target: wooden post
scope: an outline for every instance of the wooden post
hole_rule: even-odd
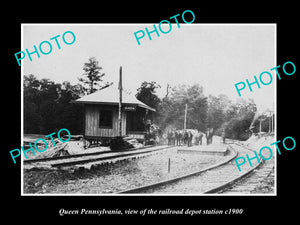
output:
[[[170,157],[168,160],[168,173],[170,173]]]
[[[119,122],[118,120],[119,124],[119,136],[122,136],[122,66],[120,66],[119,82],[119,87],[118,85],[119,93],[119,114],[118,118]]]

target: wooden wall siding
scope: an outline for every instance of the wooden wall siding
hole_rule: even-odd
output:
[[[96,105],[86,105],[85,110],[85,135],[87,136],[102,137],[112,137],[117,136],[119,135],[118,130],[118,112],[117,107],[102,106]],[[113,129],[105,128],[99,128],[99,115],[100,109],[106,109],[111,110],[113,111],[112,128]],[[126,112],[122,112],[122,135],[126,135]]]

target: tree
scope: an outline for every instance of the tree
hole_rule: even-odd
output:
[[[53,131],[56,128],[55,123],[55,113],[58,97],[59,97],[58,92],[60,85],[53,82],[48,79],[37,80],[34,75],[30,74],[29,76],[24,75],[24,133],[40,133],[42,134]]]
[[[141,101],[147,105],[155,109],[157,109],[159,104],[161,101],[157,95],[156,94],[156,89],[161,87],[160,85],[153,81],[149,82],[144,81],[141,85],[140,88],[137,89],[137,94],[135,95],[137,99]]]
[[[47,134],[58,131],[62,128],[66,128],[73,134],[82,133],[83,116],[83,108],[81,105],[69,103],[70,101],[78,98],[82,93],[78,85],[72,85],[68,82],[63,82],[63,84],[56,83],[48,79],[43,79],[39,80],[33,75],[24,76],[24,108],[23,106],[24,114],[24,134],[32,133]]]
[[[158,113],[159,119],[159,123],[163,129],[169,126],[174,127],[178,129],[183,129],[185,105],[188,104],[187,119],[187,128],[205,130],[205,123],[207,115],[207,99],[203,93],[203,87],[198,84],[189,86],[185,85],[180,85],[173,87],[171,92],[169,94],[170,96],[164,97],[159,107]]]
[[[83,86],[87,86],[89,87],[85,87],[85,90],[86,94],[90,94],[98,90],[100,90],[111,85],[113,83],[105,82],[104,84],[104,81],[102,79],[105,74],[106,73],[101,73],[102,67],[99,66],[99,62],[94,58],[96,57],[91,57],[87,63],[84,63],[83,70],[86,72],[82,75],[86,77],[84,78],[79,78],[77,79],[85,85]],[[95,88],[95,86],[99,86],[99,89]]]
[[[23,94],[24,98],[23,105],[23,109],[24,133],[40,133],[39,126],[41,120],[39,112],[38,105],[36,102],[38,95],[40,83],[39,82],[34,75],[31,74],[27,76],[26,75],[24,76],[23,89]]]

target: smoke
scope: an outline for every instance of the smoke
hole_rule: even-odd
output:
[[[256,121],[259,116],[264,115],[268,112],[271,111],[265,107],[261,105],[260,104],[260,108],[259,106],[256,111],[252,121],[249,127],[249,129],[253,134],[254,125],[253,125],[255,121]]]

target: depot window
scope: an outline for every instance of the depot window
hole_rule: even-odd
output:
[[[112,111],[110,110],[100,110],[99,117],[99,128],[107,128],[112,129]]]

